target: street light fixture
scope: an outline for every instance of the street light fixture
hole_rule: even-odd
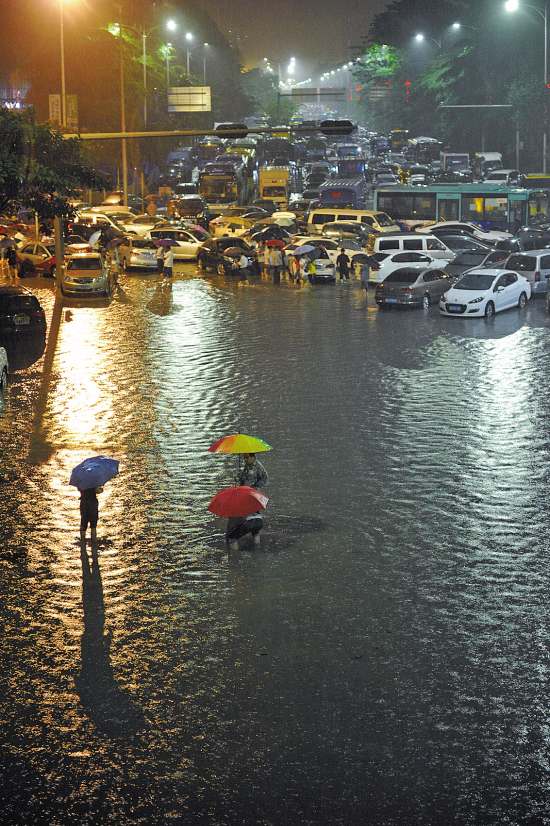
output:
[[[518,0],[508,0],[505,4],[505,9],[510,12],[514,12],[521,8],[528,8],[536,11],[542,18],[544,22],[544,85],[547,86],[548,80],[548,73],[547,69],[548,59],[548,29],[547,25],[548,11],[548,0],[545,0],[543,9],[537,6],[524,3],[519,3]],[[545,106],[544,128],[543,135],[543,175],[546,171],[547,128],[547,107]]]
[[[441,48],[442,42],[437,40],[437,39],[430,37],[426,37],[423,33],[419,33],[415,35],[415,39],[419,42],[426,40],[426,39],[431,40],[437,45],[440,50]]]
[[[146,129],[147,123],[147,74],[146,70],[147,66],[146,61],[146,40],[147,36],[157,29],[162,28],[166,25],[168,29],[173,31],[177,28],[177,24],[170,19],[166,24],[155,26],[147,30],[142,29],[141,32],[142,36],[143,54],[143,76],[144,98],[144,105],[143,109],[144,115],[144,126]]]

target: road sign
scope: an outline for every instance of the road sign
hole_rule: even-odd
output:
[[[211,111],[211,87],[170,87],[168,91],[168,112],[207,112]]]

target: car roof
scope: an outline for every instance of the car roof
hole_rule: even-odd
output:
[[[30,290],[25,287],[16,285],[10,285],[6,286],[0,286],[0,296],[16,296],[21,295],[30,296],[35,296]]]

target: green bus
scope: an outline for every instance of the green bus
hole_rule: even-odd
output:
[[[538,215],[550,215],[550,189],[530,189],[505,186],[491,186],[479,184],[437,184],[422,186],[393,186],[376,190],[374,194],[374,210],[385,212],[395,220],[412,224],[421,222],[458,221],[473,222],[486,229],[502,229],[515,233],[520,227],[532,222]]]

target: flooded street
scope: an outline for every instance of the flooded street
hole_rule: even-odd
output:
[[[186,265],[176,267],[173,285],[161,284],[155,274],[125,274],[112,301],[56,301],[50,279],[25,279],[47,311],[47,347],[18,347],[10,353],[13,375],[0,407],[1,586],[0,725],[1,820],[15,826],[55,825],[354,826],[508,826],[550,824],[549,591],[548,493],[550,460],[549,321],[541,299],[487,320],[443,319],[437,310],[381,313],[356,281],[314,286],[256,280],[244,285]],[[274,448],[260,458],[269,472],[268,503],[260,549],[246,543],[228,559],[222,521],[205,509],[215,492],[233,481],[237,458],[206,452],[214,440],[237,431],[259,436]],[[80,553],[78,493],[67,484],[73,466],[98,452],[120,459],[120,473],[100,496],[99,557]]]

